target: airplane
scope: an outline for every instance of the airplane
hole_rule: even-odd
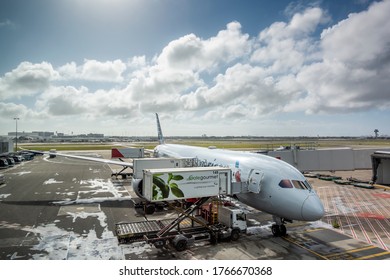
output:
[[[272,215],[274,223],[270,228],[274,236],[282,236],[286,235],[287,231],[285,224],[294,220],[303,221],[316,221],[322,218],[324,214],[324,208],[320,199],[312,187],[301,172],[289,164],[281,160],[265,155],[246,152],[217,149],[165,143],[158,115],[156,112],[156,118],[159,144],[154,148],[154,156],[159,157],[186,158],[196,158],[199,166],[214,166],[229,167],[232,171],[234,181],[246,183],[248,187],[248,191],[234,195],[239,201],[253,208]],[[55,153],[55,155],[110,164],[119,165],[123,167],[122,171],[127,168],[132,168],[133,164],[129,162],[119,161],[81,156]],[[142,189],[140,186],[140,181],[133,181],[133,189],[138,196],[142,198]]]
[[[230,167],[233,173],[233,179],[237,182],[242,182],[247,183],[249,192],[241,193],[235,195],[239,201],[258,210],[271,214],[275,223],[272,225],[271,229],[274,236],[282,236],[286,235],[286,231],[285,222],[292,222],[293,220],[306,221],[316,221],[322,218],[324,214],[324,208],[320,199],[312,187],[301,172],[289,164],[281,160],[266,155],[221,149],[197,147],[191,146],[165,143],[158,115],[156,112],[156,117],[158,132],[159,145],[155,147],[154,152],[156,157],[196,158],[200,166],[219,166]]]

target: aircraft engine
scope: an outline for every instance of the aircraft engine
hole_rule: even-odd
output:
[[[132,186],[134,191],[137,196],[144,200],[145,200],[145,197],[143,195],[143,179],[132,179]]]
[[[135,208],[138,209],[143,209],[144,213],[148,215],[150,215],[154,213],[156,209],[156,205],[157,204],[148,202],[144,196],[143,195],[143,179],[134,179],[133,177],[132,182],[133,190],[138,197],[142,199],[142,201],[141,202],[134,205]]]

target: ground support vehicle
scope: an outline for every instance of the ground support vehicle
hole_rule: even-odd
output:
[[[149,244],[153,244],[156,248],[161,248],[168,245],[172,245],[177,251],[182,251],[197,241],[204,240],[208,240],[213,243],[223,240],[238,240],[241,233],[246,231],[247,228],[245,211],[235,206],[225,206],[219,201],[215,201],[204,205],[211,198],[207,197],[199,198],[193,205],[186,209],[175,206],[173,207],[180,215],[175,219],[154,220],[138,222],[124,222],[116,224],[115,230],[119,243],[124,244],[138,242],[145,242]]]
[[[56,151],[57,153],[56,149],[50,149],[49,153],[49,157],[51,158],[55,158],[56,156]]]

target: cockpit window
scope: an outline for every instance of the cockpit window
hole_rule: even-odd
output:
[[[310,190],[312,189],[312,186],[307,182],[309,181],[305,180],[304,183],[307,189]]]
[[[292,180],[290,181],[289,179],[285,179],[280,181],[279,186],[282,188],[294,188],[307,190],[311,190],[312,188],[310,184],[305,180],[305,181]]]
[[[295,188],[300,189],[305,189],[310,190],[312,189],[310,185],[307,181],[302,181],[292,180],[292,182]]]
[[[293,185],[292,185],[290,180],[286,179],[282,180],[281,180],[279,184],[280,187],[283,188],[293,188]]]

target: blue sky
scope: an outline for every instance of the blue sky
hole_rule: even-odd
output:
[[[2,0],[0,6],[0,136],[15,129],[14,117],[19,117],[18,128],[23,131],[43,130],[70,133],[103,133],[107,135],[156,135],[154,112],[159,113],[165,135],[190,135],[325,136],[353,136],[372,135],[376,127],[383,134],[390,135],[390,74],[390,1],[345,0],[341,1],[299,1],[169,0],[56,0]]]

